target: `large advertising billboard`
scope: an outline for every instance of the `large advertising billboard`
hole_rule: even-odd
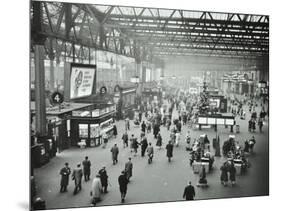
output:
[[[92,94],[93,92],[94,83],[95,79],[96,71],[96,66],[94,65],[90,65],[76,64],[72,63],[71,66],[70,85],[70,99],[74,99],[79,98],[86,97]]]

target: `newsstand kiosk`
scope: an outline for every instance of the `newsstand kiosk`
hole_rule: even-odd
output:
[[[104,86],[97,91],[96,84],[97,77],[96,72],[96,65],[89,65],[72,63],[65,65],[65,74],[64,93],[66,101],[73,103],[86,104],[90,106],[79,109],[73,110],[67,119],[69,131],[68,132],[71,142],[71,146],[89,147],[101,145],[101,136],[106,133],[110,137],[112,134],[113,128],[113,124],[115,120],[116,111],[116,107],[111,96],[107,92],[107,88]]]

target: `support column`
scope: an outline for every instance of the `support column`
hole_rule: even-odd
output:
[[[42,31],[42,6],[40,2],[33,2],[33,12],[34,10],[33,16],[32,35],[32,39],[34,47],[34,51],[35,73],[35,109],[36,127],[35,129],[38,136],[46,136],[46,115],[45,92],[45,81],[44,58],[45,51],[44,46],[46,37],[39,33]]]
[[[44,58],[44,52],[45,50],[43,45],[40,45],[36,44],[35,47],[35,54],[34,52],[35,60],[35,98],[36,118],[36,131],[39,135],[43,136],[46,135],[46,115],[45,94],[45,79]]]
[[[242,83],[240,81],[239,86],[239,94],[242,94]]]
[[[140,77],[139,78],[139,81],[137,89],[137,95],[140,96],[141,94],[142,85],[143,77],[142,70],[142,66],[141,62],[139,58],[137,58],[135,59],[136,65],[136,76]]]
[[[54,67],[54,60],[55,58],[54,53],[50,53],[49,57],[50,59],[50,90],[51,92],[55,90],[55,82]]]

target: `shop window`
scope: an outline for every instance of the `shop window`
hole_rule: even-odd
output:
[[[88,138],[88,124],[79,124],[79,137],[82,138]]]
[[[100,128],[98,124],[91,124],[90,127],[90,138],[94,138],[99,136],[100,134]]]
[[[113,128],[113,119],[112,118],[100,124],[100,130],[101,134],[108,132],[109,130]]]

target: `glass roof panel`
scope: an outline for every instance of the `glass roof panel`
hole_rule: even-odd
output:
[[[105,13],[108,8],[108,6],[100,5],[92,5],[100,11],[104,13],[104,11]]]

